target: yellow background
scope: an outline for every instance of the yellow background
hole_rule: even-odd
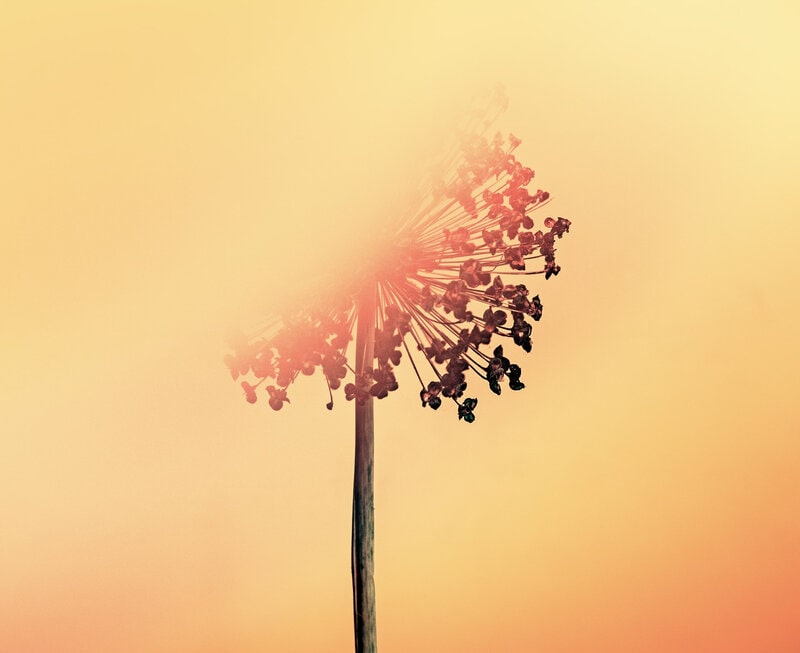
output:
[[[7,3],[0,9],[0,529],[0,650],[16,653],[225,653],[347,651],[352,645],[349,555],[353,408],[340,397],[332,414],[320,376],[302,381],[283,412],[247,405],[222,364],[225,332],[263,313],[361,249],[399,206],[441,131],[470,91],[500,82],[512,101],[499,127],[524,139],[518,157],[537,170],[537,183],[555,197],[546,211],[573,219],[573,230],[560,246],[561,276],[532,282],[546,309],[523,367],[526,391],[500,398],[482,392],[475,425],[458,424],[452,411],[422,411],[407,363],[400,368],[401,391],[376,405],[376,577],[381,652],[702,653],[794,653],[800,650],[800,410],[798,403],[800,65],[800,13],[795,2],[519,2],[293,3],[79,1]]]

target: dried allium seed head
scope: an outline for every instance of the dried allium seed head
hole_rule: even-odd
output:
[[[511,390],[522,390],[521,368],[506,357],[496,338],[507,338],[525,352],[531,352],[532,322],[541,319],[542,305],[538,295],[531,296],[525,284],[508,282],[508,277],[543,274],[546,280],[561,270],[555,262],[555,241],[569,231],[570,221],[562,217],[534,220],[533,213],[550,201],[547,191],[529,189],[535,173],[517,160],[514,152],[522,141],[510,134],[507,141],[498,133],[490,140],[480,131],[466,131],[443,164],[444,174],[430,182],[427,204],[401,221],[389,239],[373,248],[372,256],[362,259],[339,297],[317,303],[273,329],[237,340],[225,360],[234,379],[247,374],[256,380],[241,382],[247,402],[256,402],[258,387],[271,378],[275,385],[266,385],[270,406],[277,411],[288,401],[286,390],[299,375],[310,375],[320,368],[331,392],[338,389],[349,375],[353,380],[343,385],[346,399],[364,403],[368,397],[383,398],[399,387],[393,369],[408,357],[419,381],[421,404],[438,410],[444,397],[456,402],[458,418],[472,423],[477,398],[464,398],[469,375],[482,379],[496,395],[506,383]],[[373,360],[357,371],[348,363],[347,352],[356,319],[358,297],[371,292],[376,304]],[[327,407],[334,406],[332,392]]]

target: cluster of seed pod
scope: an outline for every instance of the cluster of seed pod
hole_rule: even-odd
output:
[[[513,135],[488,139],[479,133],[462,136],[447,167],[448,175],[431,182],[427,204],[401,222],[391,249],[380,253],[380,272],[374,275],[374,359],[361,370],[353,370],[346,356],[357,316],[356,296],[340,298],[331,306],[313,305],[271,332],[238,339],[226,361],[234,379],[248,377],[240,382],[248,402],[255,402],[263,383],[271,408],[278,410],[288,401],[287,389],[299,375],[309,375],[321,368],[329,389],[329,408],[333,407],[333,394],[349,375],[353,379],[344,385],[345,399],[363,402],[369,397],[383,398],[399,387],[394,372],[404,355],[409,358],[420,384],[421,404],[438,410],[444,397],[456,402],[458,418],[472,423],[478,398],[465,397],[470,373],[485,381],[492,392],[499,394],[506,380],[511,391],[523,389],[520,365],[510,362],[496,338],[507,338],[526,352],[531,352],[532,323],[542,316],[542,302],[522,283],[507,283],[502,277],[541,274],[546,280],[560,271],[555,259],[555,242],[570,230],[569,219],[545,217],[538,229],[532,213],[550,201],[547,191],[528,189],[535,172],[518,161],[514,153],[521,141]]]

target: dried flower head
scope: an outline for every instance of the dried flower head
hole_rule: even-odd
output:
[[[569,231],[570,221],[562,217],[534,220],[533,213],[549,201],[549,193],[531,186],[535,172],[518,161],[514,153],[522,141],[515,136],[486,138],[486,128],[494,118],[476,121],[484,129],[467,128],[442,164],[443,173],[428,183],[425,206],[398,222],[387,247],[376,248],[375,262],[363,265],[336,299],[318,303],[267,330],[234,341],[226,362],[234,379],[247,375],[255,380],[241,382],[247,402],[256,402],[258,388],[266,382],[269,405],[277,411],[288,401],[287,389],[299,375],[312,375],[320,368],[329,388],[328,409],[333,407],[332,391],[344,386],[345,399],[363,403],[368,397],[383,398],[399,387],[393,370],[407,357],[419,381],[421,405],[437,410],[446,398],[456,403],[458,419],[474,422],[477,398],[464,397],[470,382],[477,377],[499,396],[504,386],[516,391],[524,388],[521,367],[507,358],[504,343],[512,343],[526,352],[532,351],[532,323],[542,318],[542,303],[518,277],[541,274],[547,280],[561,271],[555,260],[556,241]],[[360,369],[352,368],[346,355],[358,313],[357,304],[366,293],[374,304],[374,358]],[[495,96],[494,108],[501,112],[505,102]]]

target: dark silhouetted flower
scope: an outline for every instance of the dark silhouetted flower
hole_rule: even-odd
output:
[[[285,389],[281,388],[276,388],[270,385],[266,388],[270,397],[269,404],[274,410],[280,410],[285,402],[289,403],[289,399],[287,397]],[[255,401],[255,397],[253,397],[253,401]]]
[[[246,381],[241,382],[241,387],[243,388],[247,402],[251,403],[255,403],[257,400],[255,389],[251,384]]]
[[[479,401],[474,398],[467,398],[458,406],[458,418],[470,423],[474,422],[475,418],[473,411]]]
[[[320,368],[330,391],[338,389],[348,375],[352,380],[344,385],[345,399],[364,403],[369,397],[384,398],[399,387],[393,369],[408,358],[419,382],[422,405],[437,410],[445,397],[456,403],[458,418],[472,423],[478,399],[462,397],[473,377],[486,382],[492,392],[499,395],[506,382],[512,390],[522,390],[521,367],[509,359],[497,339],[505,339],[529,353],[532,348],[532,323],[542,318],[542,302],[525,284],[516,282],[519,276],[544,275],[545,280],[561,271],[555,260],[555,241],[569,231],[570,221],[562,217],[535,219],[535,212],[549,202],[549,192],[529,188],[535,173],[516,159],[515,152],[521,142],[515,135],[485,137],[487,121],[475,119],[484,129],[467,128],[443,163],[444,174],[428,182],[425,205],[398,222],[387,247],[374,253],[375,262],[350,280],[340,280],[340,296],[316,302],[272,330],[237,339],[225,361],[234,379],[249,375],[256,380],[241,382],[248,402],[255,402],[257,388],[269,378],[276,384],[266,386],[270,406],[278,411],[287,401],[286,390],[299,375],[310,375]],[[366,292],[375,297],[374,357],[359,371],[348,362],[347,350],[356,320],[358,299]]]

